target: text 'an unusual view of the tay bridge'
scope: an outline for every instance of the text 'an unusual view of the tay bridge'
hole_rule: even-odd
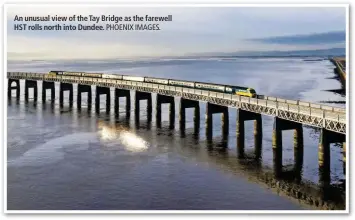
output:
[[[255,144],[262,139],[262,114],[274,117],[274,121],[272,137],[272,146],[274,154],[274,166],[282,169],[282,130],[294,130],[294,149],[303,149],[303,125],[309,126],[321,129],[319,141],[318,156],[319,168],[323,171],[319,181],[324,182],[330,182],[330,143],[342,143],[344,155],[344,169],[346,158],[346,112],[344,108],[339,108],[296,100],[290,100],[260,95],[253,88],[169,79],[110,74],[78,72],[52,71],[48,73],[8,72],[8,95],[10,99],[12,90],[16,90],[16,98],[20,99],[20,80],[25,80],[25,101],[29,98],[29,89],[33,88],[34,100],[37,100],[38,89],[36,81],[42,81],[42,100],[46,102],[46,91],[50,89],[52,103],[55,99],[55,82],[59,83],[60,91],[60,106],[64,107],[64,91],[69,91],[69,106],[73,106],[73,85],[77,83],[77,108],[81,109],[81,98],[83,91],[88,93],[88,105],[90,109],[92,102],[92,86],[96,86],[95,101],[95,109],[99,112],[100,102],[100,95],[106,94],[106,110],[110,111],[111,87],[115,88],[114,98],[115,102],[115,113],[118,113],[119,97],[126,97],[126,114],[129,115],[131,107],[130,90],[134,90],[135,115],[139,118],[139,106],[140,100],[147,100],[147,111],[151,113],[152,109],[152,93],[157,93],[156,108],[156,119],[158,127],[161,122],[161,104],[170,103],[170,124],[175,119],[175,97],[180,97],[179,114],[179,120],[180,130],[185,128],[185,114],[186,108],[194,108],[195,121],[199,122],[200,116],[199,102],[206,102],[206,139],[212,139],[212,114],[217,113],[222,113],[222,133],[228,134],[229,121],[228,108],[237,108],[237,123],[236,131],[238,151],[243,151],[245,139],[244,122],[250,120],[254,120],[254,130]],[[199,128],[199,123],[195,123],[195,129]]]

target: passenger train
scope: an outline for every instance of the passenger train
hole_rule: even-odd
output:
[[[196,82],[179,80],[171,79],[166,79],[150,77],[145,77],[122,75],[111,74],[97,73],[77,72],[59,71],[51,71],[46,75],[51,76],[63,76],[61,77],[69,76],[90,78],[99,78],[119,80],[134,81],[166,85],[177,86],[187,88],[191,88],[225,93],[238,95],[250,97],[254,98],[257,96],[256,92],[253,88],[236,86],[224,85],[217,84]]]

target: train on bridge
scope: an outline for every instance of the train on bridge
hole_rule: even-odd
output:
[[[69,80],[72,77],[85,77],[85,80],[94,80],[98,78],[110,79],[115,80],[121,80],[142,82],[159,84],[166,85],[177,86],[181,87],[198,89],[211,91],[216,92],[220,92],[237,95],[250,97],[254,98],[257,97],[256,91],[253,88],[236,86],[207,83],[180,80],[149,77],[145,77],[124,75],[113,74],[97,73],[77,72],[61,71],[51,71],[47,74],[50,76],[57,76],[55,77],[61,76],[64,80],[67,76]]]

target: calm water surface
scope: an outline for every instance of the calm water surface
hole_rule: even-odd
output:
[[[236,109],[229,109],[229,135],[226,140],[221,137],[221,124],[219,115],[213,116],[213,144],[206,143],[204,118],[205,103],[200,103],[201,122],[199,135],[193,133],[193,109],[187,109],[185,135],[181,136],[178,124],[179,99],[175,98],[176,104],[175,128],[169,129],[168,105],[162,105],[162,128],[156,127],[155,116],[155,95],[153,95],[153,117],[151,122],[147,121],[146,103],[142,100],[139,125],[135,122],[133,110],[129,119],[125,119],[125,104],[123,99],[120,104],[120,118],[115,118],[112,104],[111,114],[105,114],[105,99],[101,99],[101,115],[96,115],[93,108],[87,112],[86,93],[82,99],[82,110],[78,111],[75,104],[70,110],[67,97],[64,108],[59,109],[59,88],[57,84],[55,106],[41,101],[41,83],[39,82],[39,97],[36,103],[31,98],[27,104],[24,100],[24,83],[21,81],[21,99],[17,103],[14,97],[7,107],[8,174],[8,209],[60,209],[114,209],[119,210],[130,209],[227,209],[236,210],[259,209],[273,210],[278,209],[304,209],[298,202],[277,194],[252,178],[252,172],[239,164],[237,157],[235,128],[236,124]],[[345,97],[325,90],[340,89],[340,82],[334,79],[333,64],[326,60],[322,61],[307,62],[300,58],[240,59],[178,60],[162,60],[87,62],[8,62],[8,71],[29,71],[47,72],[54,69],[119,73],[242,85],[252,87],[260,94],[315,102],[332,101],[345,101]],[[304,158],[302,176],[304,182],[318,183],[318,143],[319,131],[304,126]],[[266,170],[272,167],[272,152],[271,143],[273,118],[263,116],[262,168]],[[331,145],[331,177],[333,183],[344,180],[341,147]],[[293,165],[293,132],[286,130],[283,134],[283,164],[287,167]],[[254,154],[253,122],[246,122],[246,132],[245,149],[247,154]],[[345,107],[345,104],[331,104],[327,105]],[[74,86],[74,104],[76,100],[76,86]],[[47,93],[48,101],[51,94]],[[111,96],[113,104],[113,89]]]

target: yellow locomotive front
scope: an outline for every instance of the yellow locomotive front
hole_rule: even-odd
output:
[[[236,95],[245,96],[253,98],[256,98],[257,95],[255,90],[252,88],[237,88],[236,90],[235,88],[235,93]]]

